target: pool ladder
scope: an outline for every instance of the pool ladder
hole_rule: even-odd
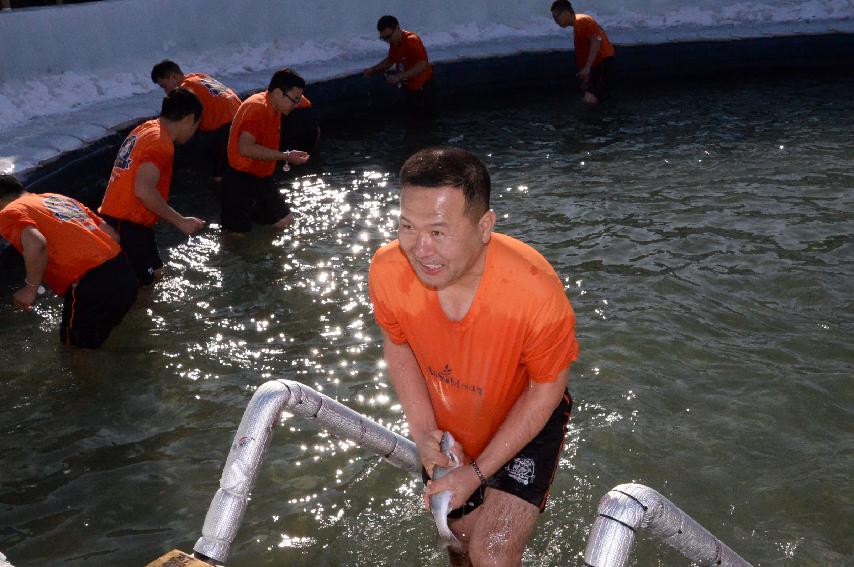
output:
[[[398,468],[412,472],[420,472],[420,464],[414,443],[346,406],[298,382],[287,380],[272,380],[261,385],[252,397],[235,435],[220,481],[220,487],[214,496],[206,516],[200,537],[194,547],[196,557],[222,564],[226,561],[247,507],[249,494],[253,488],[271,440],[273,427],[277,424],[283,411],[317,421],[318,425],[338,437],[350,440],[371,451]],[[746,561],[658,492],[641,484],[622,484],[608,492],[600,501],[584,556],[585,565],[589,567],[625,567],[629,562],[636,532],[644,530],[653,538],[672,547],[700,567],[751,567]]]

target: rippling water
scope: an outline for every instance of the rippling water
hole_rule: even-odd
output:
[[[411,150],[436,142],[458,144],[484,157],[492,173],[498,229],[533,244],[554,264],[577,311],[581,355],[570,380],[577,407],[550,500],[524,558],[527,565],[576,565],[580,559],[598,498],[617,483],[636,481],[658,489],[755,565],[852,565],[854,498],[850,476],[853,469],[854,234],[854,80],[797,80],[669,85],[622,94],[616,106],[589,112],[564,95],[537,95],[447,109],[432,134],[409,136],[392,122],[341,126],[326,133],[321,156],[282,185],[300,215],[298,228],[282,236],[260,228],[245,238],[223,237],[213,229],[184,242],[168,227],[159,232],[167,263],[164,276],[138,303],[101,352],[71,352],[56,344],[60,300],[43,300],[32,315],[1,306],[3,392],[0,419],[0,549],[17,565],[142,565],[175,546],[189,551],[200,531],[235,429],[254,388],[273,376],[299,380],[400,431],[406,424],[381,367],[380,333],[373,322],[365,282],[372,251],[396,235],[396,170]],[[420,482],[292,417],[277,432],[229,561],[235,565],[444,565],[445,558],[435,551],[433,522],[420,508]],[[186,173],[176,176],[176,209],[215,219],[215,199],[206,187],[191,186]],[[676,553],[641,539],[633,565],[686,565]]]

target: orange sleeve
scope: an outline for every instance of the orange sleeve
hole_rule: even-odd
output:
[[[540,383],[554,382],[559,372],[568,367],[578,356],[578,345],[575,334],[575,315],[558,278],[554,285],[548,286],[553,292],[540,303],[536,315],[531,319],[534,323],[527,336],[523,350],[522,361],[525,365],[531,380]]]
[[[390,291],[385,288],[381,277],[382,267],[378,265],[377,257],[382,249],[374,256],[369,269],[368,282],[370,298],[373,306],[374,316],[377,323],[386,333],[393,342],[398,345],[407,343],[407,340],[402,330],[401,326],[390,307]],[[384,281],[388,281],[387,277]]]
[[[20,251],[21,247],[21,234],[26,227],[31,226],[37,228],[37,224],[23,212],[17,209],[7,207],[0,215],[0,234],[5,239],[13,246]]]
[[[406,43],[403,47],[407,55],[413,63],[427,60],[428,59],[426,51],[421,40],[414,37]]]

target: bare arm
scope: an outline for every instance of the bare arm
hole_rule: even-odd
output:
[[[38,294],[38,289],[43,279],[48,260],[47,251],[47,241],[43,234],[36,228],[28,225],[21,233],[22,254],[24,259],[26,277],[24,286],[13,294],[13,304],[22,309],[30,309]]]
[[[175,226],[184,233],[189,235],[194,233],[203,227],[205,223],[200,219],[193,217],[184,217],[171,207],[157,190],[157,186],[160,176],[160,171],[153,163],[147,162],[139,166],[135,179],[134,187],[135,195],[140,199],[147,209],[162,219]]]
[[[442,435],[437,426],[431,402],[424,378],[414,354],[408,344],[398,345],[391,341],[387,334],[383,331],[384,340],[383,344],[387,373],[405,413],[411,436],[415,442],[424,468],[432,475],[432,465],[449,466],[448,460],[439,450],[439,441]]]
[[[590,48],[588,57],[584,67],[576,74],[585,81],[589,79],[589,75],[592,65],[595,60],[601,46],[601,37],[595,36],[590,39]]]
[[[309,155],[305,152],[301,151],[290,151],[282,152],[256,143],[256,139],[250,132],[242,131],[238,139],[238,150],[242,156],[251,159],[263,161],[286,161],[291,164],[296,165],[300,165],[304,163],[309,159]]]
[[[393,63],[389,57],[385,57],[384,59],[375,65],[362,71],[364,76],[371,76],[377,74],[382,73],[391,67]]]

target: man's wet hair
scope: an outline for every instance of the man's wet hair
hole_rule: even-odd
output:
[[[154,65],[151,72],[151,78],[152,82],[157,83],[159,80],[168,78],[174,73],[182,75],[184,74],[178,64],[171,60],[166,59]]]
[[[26,190],[23,184],[13,175],[5,173],[0,173],[0,199],[4,199],[10,196],[12,196],[16,198],[23,194]]]
[[[203,107],[198,97],[191,91],[182,87],[178,87],[163,98],[160,115],[160,117],[173,121],[178,121],[190,114],[194,115],[195,121],[199,121],[202,115]]]
[[[414,186],[431,188],[454,187],[462,190],[465,202],[465,212],[474,220],[479,220],[490,208],[490,200],[491,182],[489,173],[483,162],[471,153],[463,149],[455,147],[433,147],[420,150],[408,158],[402,167],[399,174],[401,187]]]
[[[389,28],[393,29],[399,26],[399,22],[396,17],[389,15],[385,15],[380,17],[377,23],[377,31],[382,31]]]
[[[571,4],[568,0],[555,0],[552,4],[550,9],[552,13],[562,13],[568,11],[574,14],[575,12]]]
[[[305,89],[306,84],[304,79],[298,74],[290,68],[284,68],[275,72],[270,81],[268,86],[267,91],[270,92],[277,88],[281,90],[283,94],[295,87],[302,89]]]

